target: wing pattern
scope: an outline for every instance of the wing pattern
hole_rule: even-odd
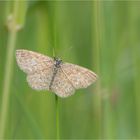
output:
[[[92,83],[96,81],[97,77],[97,75],[93,72],[87,69],[77,65],[68,63],[63,63],[62,66],[61,65],[63,71],[71,82],[76,89],[83,88],[85,88],[92,84]]]
[[[34,52],[26,50],[24,50],[20,49],[22,50],[17,50],[16,53],[16,59],[19,66],[21,70],[22,70],[26,73],[28,74],[32,74],[37,71],[42,71],[40,70],[45,69],[52,66],[53,64],[53,59],[47,56]]]
[[[52,68],[47,68],[49,69],[43,69],[45,70],[34,72],[36,73],[27,75],[27,81],[31,88],[35,89],[36,90],[49,90],[49,85],[52,78],[53,73]]]

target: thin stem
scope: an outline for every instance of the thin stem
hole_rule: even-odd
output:
[[[139,40],[139,36],[137,32],[135,31],[137,30],[136,27],[136,22],[139,18],[139,14],[137,13],[137,9],[133,8],[135,7],[130,7],[129,12],[130,10],[129,19],[130,19],[129,23],[129,27],[130,31],[129,36],[130,36],[129,43],[132,48],[131,47],[132,51],[132,60],[134,64],[134,75],[135,73],[134,80],[134,93],[135,103],[136,119],[136,137],[140,138],[140,107],[139,109],[140,105],[140,95],[139,97],[140,87],[139,85],[140,81],[140,76],[139,71],[140,73],[139,57],[139,53],[138,48],[135,47],[137,47],[137,43]]]
[[[56,55],[56,47],[58,46],[57,43],[58,45],[57,40],[57,29],[56,24],[57,20],[56,15],[57,11],[55,7],[54,11],[54,15],[53,18],[54,16],[53,21],[53,38],[54,42],[53,51],[53,57],[56,57],[57,53]],[[59,100],[57,95],[55,95],[56,107],[56,139],[59,140],[60,138],[60,134],[59,119]],[[56,1],[55,4],[57,3]]]
[[[101,16],[100,2],[98,1],[94,1],[93,4],[94,4],[93,15],[94,15],[93,20],[93,34],[94,38],[93,41],[94,39],[93,54],[94,64],[95,70],[100,77],[100,55],[101,39],[101,29],[100,31],[101,26],[100,22]],[[97,123],[93,125],[96,126],[95,132],[96,131],[94,135],[95,135],[95,137],[99,138],[103,137],[101,135],[102,131],[101,133],[102,127],[101,129],[102,120],[101,115],[102,117],[101,110],[101,94],[100,96],[101,90],[100,92],[101,87],[99,79],[97,81],[95,91],[94,89],[95,95],[93,101],[94,99],[94,112],[95,112],[94,116],[96,115],[94,122],[95,123]]]
[[[56,103],[56,139],[59,140],[60,138],[59,125],[59,102],[58,97],[59,96],[55,95]]]
[[[14,50],[16,43],[17,33],[22,26],[23,26],[26,10],[26,2],[19,2],[18,0],[14,0],[12,4],[13,4],[13,11],[10,10],[10,13],[8,13],[7,17],[7,25],[9,32],[8,42],[7,47],[7,51],[5,63],[5,74],[4,78],[2,94],[2,98],[0,122],[0,138],[3,139],[4,139],[5,134],[6,126],[8,115],[9,104],[10,94],[10,87],[12,79],[13,70],[14,56]],[[20,16],[20,21],[19,19]]]
[[[9,38],[7,48],[7,53],[6,60],[5,69],[5,73],[4,82],[2,96],[3,94],[2,99],[1,111],[0,126],[0,138],[4,138],[5,131],[6,127],[6,123],[8,111],[9,105],[10,92],[8,91],[10,91],[10,87],[11,81],[13,70],[13,63],[14,57],[13,57],[16,40],[17,32],[16,30],[11,30],[10,35],[9,33]]]

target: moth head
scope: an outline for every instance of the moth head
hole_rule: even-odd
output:
[[[56,67],[60,67],[60,65],[62,62],[63,61],[59,58],[54,57],[55,65]]]

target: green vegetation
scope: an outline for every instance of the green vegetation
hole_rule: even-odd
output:
[[[88,139],[140,139],[140,52],[140,1],[84,1],[80,0],[76,1],[15,1],[0,2],[0,89],[0,139]],[[21,71],[17,65],[15,59],[15,50],[20,48],[34,51],[42,53],[52,57],[54,54],[59,57],[64,61],[80,65],[88,68],[97,73],[99,77],[96,83],[86,89],[77,90],[75,95],[65,99],[54,96],[56,94],[46,91],[37,92],[29,87],[26,81],[26,74]]]

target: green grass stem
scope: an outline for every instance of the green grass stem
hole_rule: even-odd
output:
[[[10,88],[12,75],[13,69],[14,54],[14,50],[16,42],[17,31],[16,30],[12,30],[9,35],[8,43],[7,48],[6,64],[5,65],[5,74],[3,86],[2,99],[1,111],[0,124],[1,124],[0,127],[0,138],[4,138],[6,124],[8,116],[9,103],[10,93]]]
[[[96,126],[96,132],[95,137],[97,138],[101,138],[101,126],[102,122],[101,115],[101,99],[100,80],[99,81],[100,77],[100,51],[101,43],[100,45],[101,40],[101,36],[100,32],[101,34],[100,27],[101,27],[100,22],[101,24],[100,17],[100,13],[101,15],[100,10],[101,10],[100,7],[100,2],[98,1],[94,1],[93,4],[93,33],[94,40],[93,45],[93,57],[95,70],[96,72],[99,76],[99,78],[96,84],[95,90],[94,91],[95,95],[93,101],[94,99],[94,115],[96,115],[96,118],[94,126]]]
[[[59,128],[60,130],[59,123],[59,100],[57,95],[55,95],[56,105],[56,139],[59,140],[60,139],[60,135]]]
[[[130,26],[130,32],[129,37],[130,37],[129,41],[131,42],[129,42],[131,49],[132,47],[132,59],[134,66],[134,73],[135,71],[134,80],[134,94],[135,102],[136,118],[136,131],[137,129],[136,134],[139,139],[140,137],[140,94],[139,96],[140,90],[140,76],[139,71],[140,73],[139,57],[139,51],[137,47],[137,43],[139,40],[139,31],[138,33],[136,28],[137,24],[137,20],[139,20],[139,13],[136,11],[139,10],[139,7],[130,7],[129,12],[130,12],[129,16],[130,14],[129,20],[130,18],[129,24],[130,24],[129,28]]]
[[[15,54],[14,50],[16,45],[17,33],[19,29],[20,29],[22,24],[19,24],[18,20],[19,14],[24,12],[23,11],[24,7],[19,13],[19,9],[22,9],[19,6],[20,2],[16,1],[13,1],[13,12],[10,13],[7,17],[7,25],[9,32],[8,42],[7,47],[6,57],[5,64],[5,73],[3,82],[2,99],[1,111],[0,122],[0,138],[4,138],[5,137],[6,125],[8,117],[9,104],[10,96],[10,87],[12,80],[13,69],[14,59],[14,54]],[[26,5],[22,5],[20,6],[24,6]],[[21,14],[24,15],[26,15],[25,14]],[[24,11],[25,13],[25,10]]]

